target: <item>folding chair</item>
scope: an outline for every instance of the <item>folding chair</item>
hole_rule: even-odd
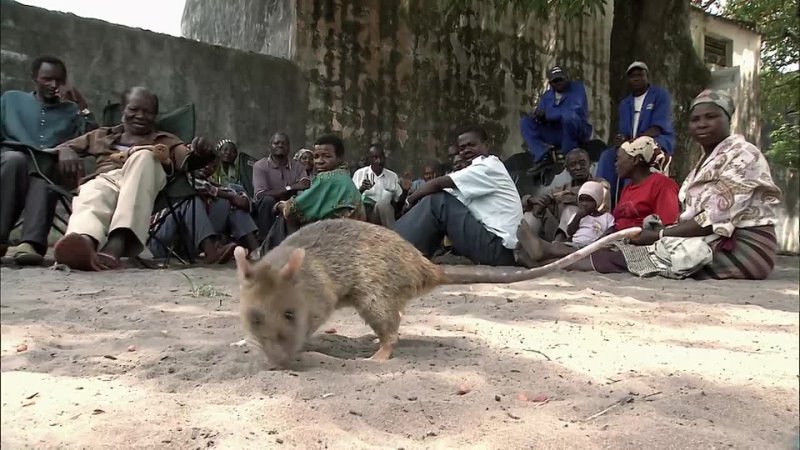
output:
[[[179,225],[179,235],[185,233],[193,239],[196,234],[196,216],[192,213],[191,226],[185,226],[184,217],[180,210],[183,206],[194,200],[198,195],[195,189],[193,176],[189,173],[178,176],[170,180],[167,185],[158,195],[154,204],[153,215],[149,230],[148,243],[153,240],[167,251],[167,257],[163,264],[168,265],[172,255],[183,264],[194,264],[196,259],[193,251],[186,251],[188,262],[181,256],[177,247],[179,239],[168,244],[158,238],[157,233],[167,220],[172,219]]]

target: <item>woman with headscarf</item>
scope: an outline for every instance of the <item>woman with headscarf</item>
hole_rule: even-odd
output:
[[[314,163],[313,151],[306,148],[301,149],[294,155],[293,159],[301,164],[305,167],[305,174],[309,179],[313,179],[316,174]]]
[[[221,186],[233,189],[240,192],[244,191],[243,182],[239,173],[238,154],[238,150],[236,144],[232,141],[228,139],[222,139],[217,145],[217,153],[219,156],[219,166],[210,179],[215,183]]]
[[[735,107],[731,98],[726,92],[706,90],[696,97],[690,108],[689,132],[703,150],[703,156],[684,181],[679,194],[685,209],[677,225],[643,231],[635,243],[640,245],[618,245],[619,251],[606,250],[594,254],[576,269],[592,269],[604,273],[628,271],[640,276],[658,275],[670,278],[723,279],[765,279],[774,268],[777,244],[774,226],[776,222],[776,207],[780,204],[781,192],[773,182],[768,164],[760,150],[740,135],[731,134],[730,126]]]
[[[657,143],[652,137],[642,136],[630,142],[625,142],[619,147],[616,163],[617,174],[620,179],[628,178],[632,181],[623,189],[618,202],[612,213],[615,220],[615,230],[621,230],[633,227],[641,227],[646,216],[657,215],[663,224],[670,225],[678,221],[680,210],[678,195],[679,188],[676,182],[663,174],[652,170],[661,155],[657,150]]]

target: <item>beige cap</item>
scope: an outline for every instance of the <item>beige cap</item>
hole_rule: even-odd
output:
[[[642,69],[646,71],[649,71],[648,67],[644,62],[640,61],[635,61],[627,68],[626,73],[628,73],[632,70],[637,68]]]

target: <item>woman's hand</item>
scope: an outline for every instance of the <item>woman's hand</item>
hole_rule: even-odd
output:
[[[651,245],[659,240],[659,232],[655,230],[644,230],[635,238],[631,238],[630,241],[631,244],[641,246]]]
[[[285,201],[280,201],[275,205],[273,209],[273,213],[283,215],[284,213]]]

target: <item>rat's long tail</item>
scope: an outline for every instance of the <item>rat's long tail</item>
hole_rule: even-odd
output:
[[[638,235],[642,230],[638,226],[616,232],[604,237],[593,243],[586,246],[567,256],[556,261],[538,268],[507,271],[501,269],[485,266],[443,266],[443,272],[448,281],[444,284],[497,283],[510,283],[534,279],[543,276],[560,269],[567,267],[601,249],[615,242]]]

